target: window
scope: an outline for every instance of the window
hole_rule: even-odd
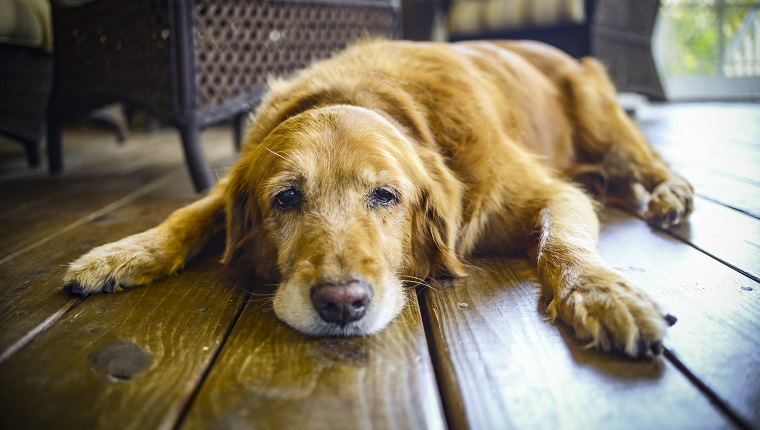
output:
[[[655,54],[668,97],[672,99],[749,99],[760,100],[760,0],[663,0],[655,36]]]

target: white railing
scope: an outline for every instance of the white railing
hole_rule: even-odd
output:
[[[726,77],[745,77],[760,76],[760,18],[757,7],[749,11],[743,22],[741,27],[730,41],[725,49],[721,69]]]

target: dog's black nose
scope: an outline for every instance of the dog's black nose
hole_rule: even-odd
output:
[[[313,288],[311,292],[311,300],[317,312],[324,321],[343,325],[363,318],[370,301],[370,289],[366,283],[358,281],[353,281],[345,284],[323,284]]]

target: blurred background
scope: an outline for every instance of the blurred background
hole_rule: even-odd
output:
[[[633,114],[642,103],[692,101],[760,101],[760,0],[296,0],[278,1],[246,0],[130,0],[0,0],[0,144],[23,150],[29,166],[39,166],[46,157],[48,170],[56,175],[64,171],[63,127],[76,122],[112,129],[118,142],[127,142],[129,129],[152,130],[169,125],[179,132],[195,189],[206,190],[214,181],[200,145],[200,130],[225,121],[233,125],[233,140],[239,150],[248,117],[262,96],[268,76],[286,74],[329,55],[358,39],[368,36],[416,40],[531,39],[549,43],[576,57],[593,55],[605,64],[627,110]]]
[[[758,12],[760,2],[745,0],[663,0],[654,38],[654,51],[668,96],[671,100],[684,99],[715,99],[748,98],[756,100],[760,91],[760,16]]]

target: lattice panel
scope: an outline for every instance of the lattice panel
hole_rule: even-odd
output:
[[[52,59],[50,55],[27,48],[5,45],[0,50],[0,117],[0,130],[30,142],[36,142],[41,138],[49,94],[52,82]]]
[[[269,75],[280,75],[305,66],[316,59],[325,58],[355,40],[364,36],[394,37],[396,32],[395,10],[386,2],[374,2],[358,6],[340,2],[335,5],[298,3],[294,2],[273,2],[228,0],[224,1],[202,0],[196,2],[194,39],[197,92],[197,101],[202,108],[212,107],[263,84]]]
[[[61,8],[53,15],[59,17],[55,23],[55,48],[59,56],[68,56],[69,61],[61,61],[62,66],[57,72],[60,77],[60,92],[67,94],[77,94],[77,98],[87,98],[88,94],[99,96],[103,94],[115,95],[127,100],[138,100],[152,105],[159,110],[172,110],[170,38],[174,36],[169,28],[168,6],[165,1],[158,0],[142,1],[100,0],[79,8]],[[89,70],[97,70],[94,77]]]

